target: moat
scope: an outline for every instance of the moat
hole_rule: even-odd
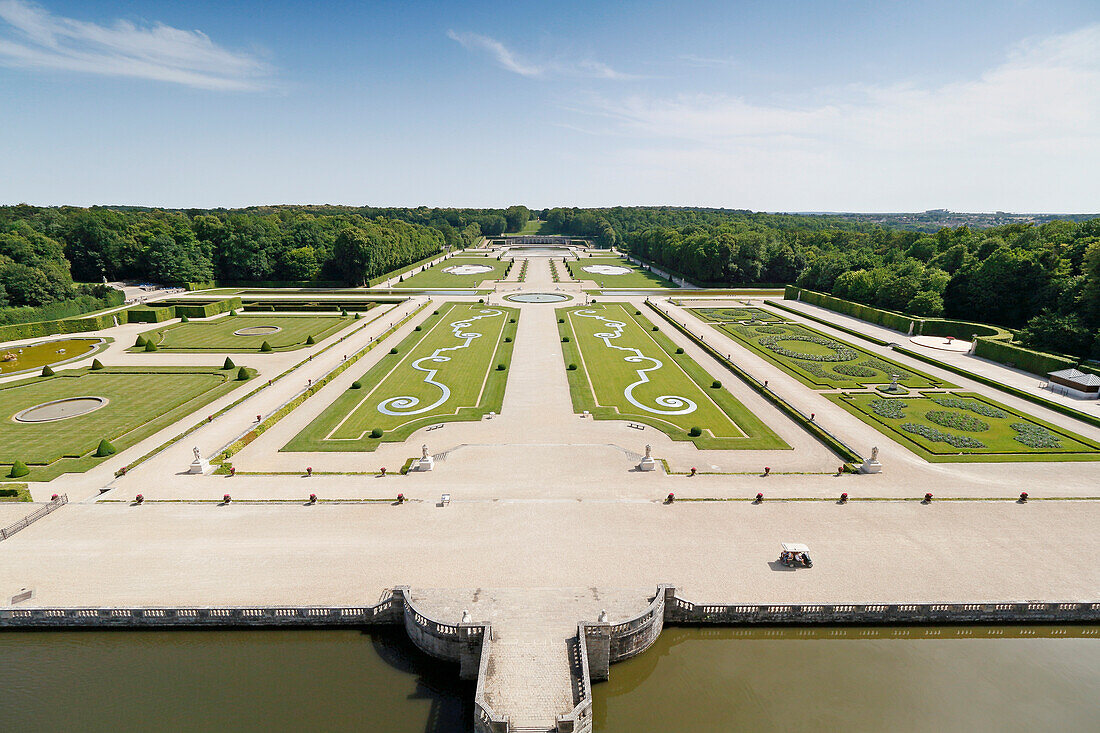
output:
[[[1100,714],[1090,695],[1100,684],[1100,628],[1076,626],[797,629],[668,629],[647,653],[612,667],[610,681],[594,685],[596,731],[611,733],[641,730],[713,731],[718,730],[1047,730],[1096,729]],[[0,683],[6,691],[0,709],[10,730],[43,731],[71,728],[78,717],[82,730],[149,730],[165,726],[189,730],[359,730],[419,733],[457,733],[471,730],[473,685],[459,681],[451,668],[434,664],[412,646],[400,631],[270,631],[72,632],[13,632],[0,634]],[[42,704],[51,691],[63,691],[65,704]]]

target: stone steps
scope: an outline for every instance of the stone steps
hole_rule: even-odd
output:
[[[530,730],[553,730],[558,716],[568,713],[574,706],[574,691],[577,687],[570,661],[570,648],[565,639],[521,635],[502,638],[495,631],[483,689],[487,703],[496,714],[508,717],[511,731]]]

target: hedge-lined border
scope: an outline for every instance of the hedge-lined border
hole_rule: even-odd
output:
[[[432,424],[481,420],[490,412],[500,412],[508,377],[520,313],[518,308],[499,306],[506,311],[509,320],[504,323],[489,365],[483,392],[478,405],[462,407],[453,415],[428,415],[409,422],[396,429],[385,431],[381,438],[362,438],[356,441],[334,441],[312,440],[309,448],[288,449],[309,427],[309,425],[279,450],[288,453],[315,452],[371,452],[384,443],[404,442],[414,432]],[[400,355],[393,355],[395,359],[410,352],[430,331],[430,325],[424,332],[411,334],[397,346]],[[384,372],[389,370],[379,366],[391,355],[385,355],[360,378],[367,382],[375,369]],[[443,305],[436,320],[442,320],[456,305],[472,305],[466,303],[450,302]],[[502,370],[495,369],[497,364],[504,364],[506,368]],[[429,324],[433,314],[424,323]]]
[[[1043,427],[1062,436],[1095,448],[1095,453],[1051,452],[1047,453],[1023,450],[1015,453],[933,453],[913,438],[889,424],[878,420],[851,403],[853,394],[868,394],[864,392],[847,391],[824,395],[831,401],[839,405],[863,422],[930,463],[1006,463],[1029,462],[1063,462],[1100,461],[1100,444],[1086,437],[1071,433],[1068,429],[1057,426],[1031,415],[1024,413],[974,392],[953,392],[949,394],[962,398],[972,398],[1006,412],[1014,416]],[[934,393],[920,391],[918,396],[925,398]],[[893,399],[906,400],[905,396]]]
[[[746,371],[731,361],[674,319],[647,300],[646,305],[657,313],[675,328],[739,378],[755,391],[775,406],[848,464],[863,463],[863,457],[845,443],[804,414],[796,407],[785,400]],[[849,467],[854,470],[854,466]]]
[[[250,430],[226,447],[222,448],[211,462],[217,464],[222,464],[265,432],[303,403],[318,390],[344,371],[363,356],[384,341],[398,329],[427,307],[432,301],[427,301],[407,315],[361,349],[337,366],[307,389],[291,399]],[[300,366],[301,362],[275,379],[279,379]],[[321,353],[341,341],[337,341],[325,349]],[[350,336],[362,329],[358,329],[344,337]]]
[[[157,351],[169,354],[250,354],[259,352],[259,348],[244,348],[197,346],[193,347],[164,346],[162,342],[165,331],[190,324],[177,323],[143,332],[139,335],[148,340],[156,337]],[[323,341],[354,323],[355,318],[328,313],[304,315],[294,315],[286,313],[277,313],[262,312],[240,317],[261,320],[265,317],[271,318],[318,318],[327,317],[337,319],[334,323],[312,334],[316,341]],[[309,348],[305,340],[286,346],[272,347],[271,352],[280,353]],[[130,353],[140,353],[144,351],[143,347],[131,346],[126,351]]]
[[[450,252],[441,252],[407,265],[403,266],[384,274],[368,280],[366,287],[371,288],[389,279],[403,275],[412,270],[431,263],[438,259],[441,261],[450,258],[454,254]]]
[[[1080,420],[1096,427],[1100,427],[1100,417],[1094,416],[1046,399],[1042,397],[1009,385],[1004,384],[985,376],[933,358],[901,346],[892,346],[893,351],[942,369],[1049,409],[1065,416]],[[888,342],[841,325],[831,323],[817,316],[808,314],[775,301],[770,305],[823,324],[879,345],[890,346]]]

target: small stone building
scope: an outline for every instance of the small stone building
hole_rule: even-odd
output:
[[[1047,388],[1058,393],[1067,395],[1081,399],[1100,399],[1100,376],[1083,372],[1074,368],[1070,368],[1049,373]]]

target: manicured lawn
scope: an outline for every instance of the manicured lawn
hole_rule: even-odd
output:
[[[800,324],[790,323],[774,323],[765,325],[731,324],[712,324],[812,388],[817,389],[853,389],[871,385],[890,384],[892,374],[899,374],[899,384],[909,388],[948,387],[954,386],[910,367],[904,367],[893,361]]]
[[[421,325],[422,330],[409,335],[396,347],[398,354],[388,354],[358,379],[361,389],[349,389],[281,450],[288,451],[370,451],[384,441],[404,441],[414,430],[440,422],[481,419],[486,413],[501,409],[516,329],[519,309],[475,304],[445,303]],[[383,431],[381,437],[370,437],[374,429]],[[497,370],[502,363],[507,369]]]
[[[559,333],[571,341],[562,343],[565,365],[576,364],[578,369],[567,371],[575,411],[589,410],[597,419],[615,419],[642,422],[657,428],[676,440],[692,440],[701,449],[785,449],[790,448],[762,422],[726,390],[712,387],[713,378],[686,354],[675,354],[676,347],[662,332],[652,330],[654,325],[632,307],[619,304],[607,304],[557,310],[566,323],[559,324]],[[690,430],[698,426],[702,435],[690,436]]]
[[[623,258],[611,256],[594,256],[566,262],[570,272],[575,280],[594,281],[599,288],[635,289],[674,288],[677,287],[667,280],[643,269]],[[625,268],[627,272],[608,274],[586,270],[586,268],[594,268],[609,267],[618,269]]]
[[[932,462],[978,462],[1100,460],[1100,444],[1049,423],[1024,414],[974,393],[923,393],[889,398],[875,393],[831,394],[827,397],[912,451]]]
[[[26,480],[46,480],[62,473],[84,471],[104,459],[92,456],[101,439],[107,439],[119,451],[184,417],[242,383],[234,380],[238,371],[196,367],[151,367],[135,368],[109,367],[102,370],[85,369],[62,371],[51,377],[27,379],[0,386],[0,461],[0,476],[6,476],[10,465],[18,459],[33,468]],[[87,396],[107,398],[106,406],[89,413],[51,422],[25,423],[13,420],[16,414],[40,404],[66,398]]]
[[[544,222],[536,219],[532,219],[527,221],[525,225],[519,233],[522,235],[531,235],[538,234],[542,227]]]
[[[404,281],[393,284],[393,288],[439,289],[460,288],[466,289],[478,287],[483,281],[503,279],[509,261],[498,261],[495,256],[486,257],[466,256],[446,259],[410,277],[406,277]],[[462,275],[463,270],[476,270]],[[459,273],[449,271],[459,267]]]
[[[21,346],[0,347],[0,374],[6,375],[25,371],[41,369],[45,365],[58,363],[86,357],[105,349],[109,340],[94,338],[68,338]],[[15,359],[3,360],[6,355],[13,355]]]
[[[688,310],[703,320],[714,322],[728,323],[750,321],[777,322],[784,322],[789,320],[785,317],[759,308],[747,307],[714,307],[692,308]]]
[[[288,351],[302,348],[310,335],[317,342],[354,322],[354,316],[326,315],[303,315],[249,313],[219,317],[215,319],[173,324],[140,334],[147,340],[154,340],[159,350],[171,352],[216,353],[257,352],[265,341],[276,351]],[[264,332],[254,335],[237,335],[243,329],[256,329]],[[140,347],[132,347],[130,351],[142,351]]]

